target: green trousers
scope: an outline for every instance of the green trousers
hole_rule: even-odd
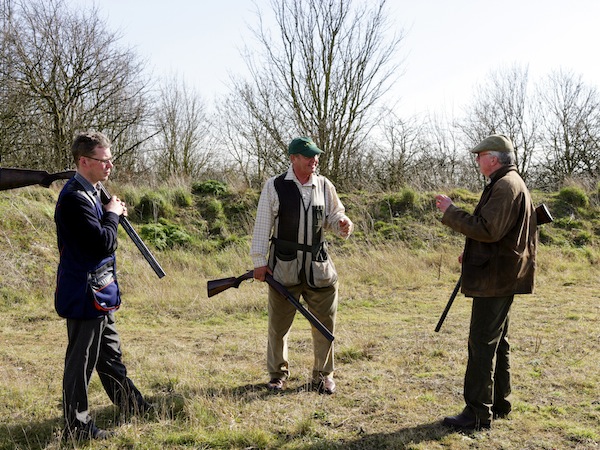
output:
[[[287,379],[290,375],[288,353],[288,338],[295,315],[297,310],[286,298],[279,294],[276,290],[269,286],[268,303],[269,324],[268,329],[267,367],[271,378]],[[332,286],[324,288],[312,288],[303,282],[298,285],[286,288],[297,299],[303,298],[309,311],[332,333],[334,332],[338,301],[338,286],[337,282]],[[312,334],[314,361],[312,371],[312,381],[319,381],[321,377],[332,376],[334,369],[334,346],[316,328],[312,327]]]
[[[506,414],[510,412],[511,406],[508,397],[511,392],[510,373],[510,347],[507,337],[509,326],[510,309],[513,302],[514,296],[504,297],[477,297],[473,298],[468,345],[468,360],[464,383],[464,397],[466,405],[463,413],[483,422],[491,422],[494,413]]]

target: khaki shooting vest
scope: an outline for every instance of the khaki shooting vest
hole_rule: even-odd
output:
[[[301,193],[293,180],[285,180],[285,173],[275,179],[274,184],[279,200],[279,209],[275,220],[274,233],[271,239],[269,258],[269,266],[273,272],[273,277],[285,286],[294,286],[305,280],[310,287],[317,288],[332,286],[337,280],[338,276],[334,265],[327,252],[327,243],[324,237],[324,226],[326,218],[325,191],[325,182],[323,177],[316,177],[316,185],[313,185],[310,202],[305,206]]]

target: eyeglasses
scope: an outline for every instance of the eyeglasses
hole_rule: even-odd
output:
[[[112,157],[107,159],[101,159],[89,156],[84,156],[87,158],[92,159],[96,161],[98,161],[105,165],[110,164],[112,164]]]
[[[492,153],[490,152],[481,152],[476,155],[475,159],[478,160],[482,157],[488,155],[495,156],[490,154]]]

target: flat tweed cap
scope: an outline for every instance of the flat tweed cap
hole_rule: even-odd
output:
[[[500,134],[495,134],[489,136],[482,141],[475,147],[470,151],[473,153],[479,153],[485,151],[510,152],[514,152],[514,148],[512,143],[509,138],[504,135]]]

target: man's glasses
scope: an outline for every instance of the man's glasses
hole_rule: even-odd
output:
[[[92,159],[96,161],[98,161],[104,164],[104,165],[111,164],[112,164],[112,158],[105,159],[101,159],[89,156],[84,156],[87,158]]]

